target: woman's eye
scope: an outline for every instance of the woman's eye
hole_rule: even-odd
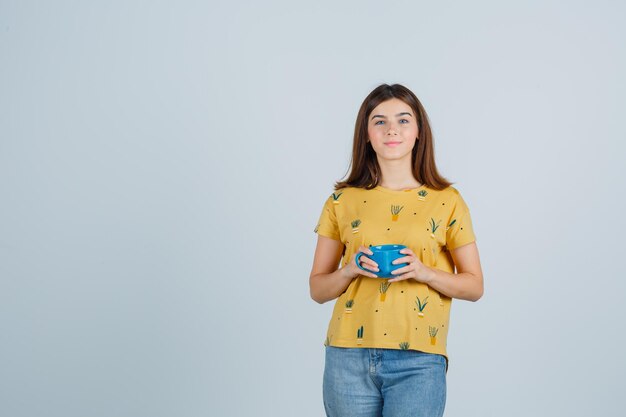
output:
[[[400,121],[401,123],[399,124],[405,124],[409,123],[409,120],[405,119],[401,119]],[[383,123],[385,122],[381,120],[376,122],[375,121],[375,125],[378,125],[379,123]],[[406,122],[404,123],[401,122]]]

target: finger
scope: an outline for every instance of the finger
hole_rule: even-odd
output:
[[[377,266],[373,266],[368,264],[362,265],[364,264],[361,265],[364,269],[365,267],[368,271],[377,272],[379,271],[379,268]]]
[[[371,255],[373,255],[373,252],[367,247],[361,245],[359,248],[359,252],[362,252]]]
[[[372,260],[367,259],[365,263],[373,269],[374,268],[376,268],[378,271],[378,264]]]
[[[363,267],[368,269],[369,270],[376,272],[379,272],[380,270],[377,266],[367,265],[363,265]]]
[[[359,258],[359,262],[362,264],[366,264],[371,265],[377,267],[378,265],[376,262],[364,255]]]
[[[393,264],[409,263],[413,260],[413,256],[406,256],[404,257],[395,259],[392,263]]]
[[[399,253],[411,255],[414,255],[413,251],[409,248],[404,248],[400,250]]]
[[[360,269],[359,270],[359,274],[365,276],[374,278],[378,278],[378,276],[373,272],[367,271]]]
[[[413,270],[412,266],[409,263],[409,265],[396,269],[392,271],[391,272],[392,275],[397,275],[399,276],[405,273],[409,272]]]
[[[395,282],[405,280],[409,278],[409,274],[405,274],[398,276],[388,280],[388,282]]]

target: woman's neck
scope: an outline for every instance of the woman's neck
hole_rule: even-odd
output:
[[[416,181],[414,182],[409,184],[402,183],[404,184],[389,183],[385,182],[381,182],[380,186],[393,190],[399,190],[412,189],[420,187],[422,184]]]
[[[379,184],[383,187],[395,190],[400,189],[405,189],[416,188],[422,185],[414,178],[411,166],[404,161],[383,161],[385,162],[379,160],[379,165],[381,169],[381,179]]]
[[[413,177],[413,173],[410,169],[408,170],[392,169],[381,167],[382,172],[382,176],[380,180],[380,186],[394,190],[398,190],[410,188],[416,188],[423,185]]]

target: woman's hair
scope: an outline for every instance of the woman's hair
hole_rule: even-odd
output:
[[[427,114],[420,101],[409,89],[399,84],[381,84],[366,97],[359,110],[355,126],[352,156],[350,164],[351,169],[348,178],[335,184],[335,190],[351,186],[368,189],[376,187],[381,182],[381,171],[374,150],[368,140],[368,119],[373,109],[381,103],[393,98],[400,99],[412,108],[416,116],[418,131],[418,137],[412,152],[412,171],[416,180],[432,189],[441,190],[452,184],[439,174],[437,170],[434,157],[433,138]]]

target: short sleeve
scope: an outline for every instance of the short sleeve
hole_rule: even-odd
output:
[[[476,239],[473,229],[469,208],[459,192],[455,189],[455,197],[453,197],[453,210],[446,229],[446,247],[451,250],[475,241]]]
[[[314,230],[315,233],[340,241],[340,237],[337,219],[335,209],[334,199],[330,195],[323,206],[317,225]]]

